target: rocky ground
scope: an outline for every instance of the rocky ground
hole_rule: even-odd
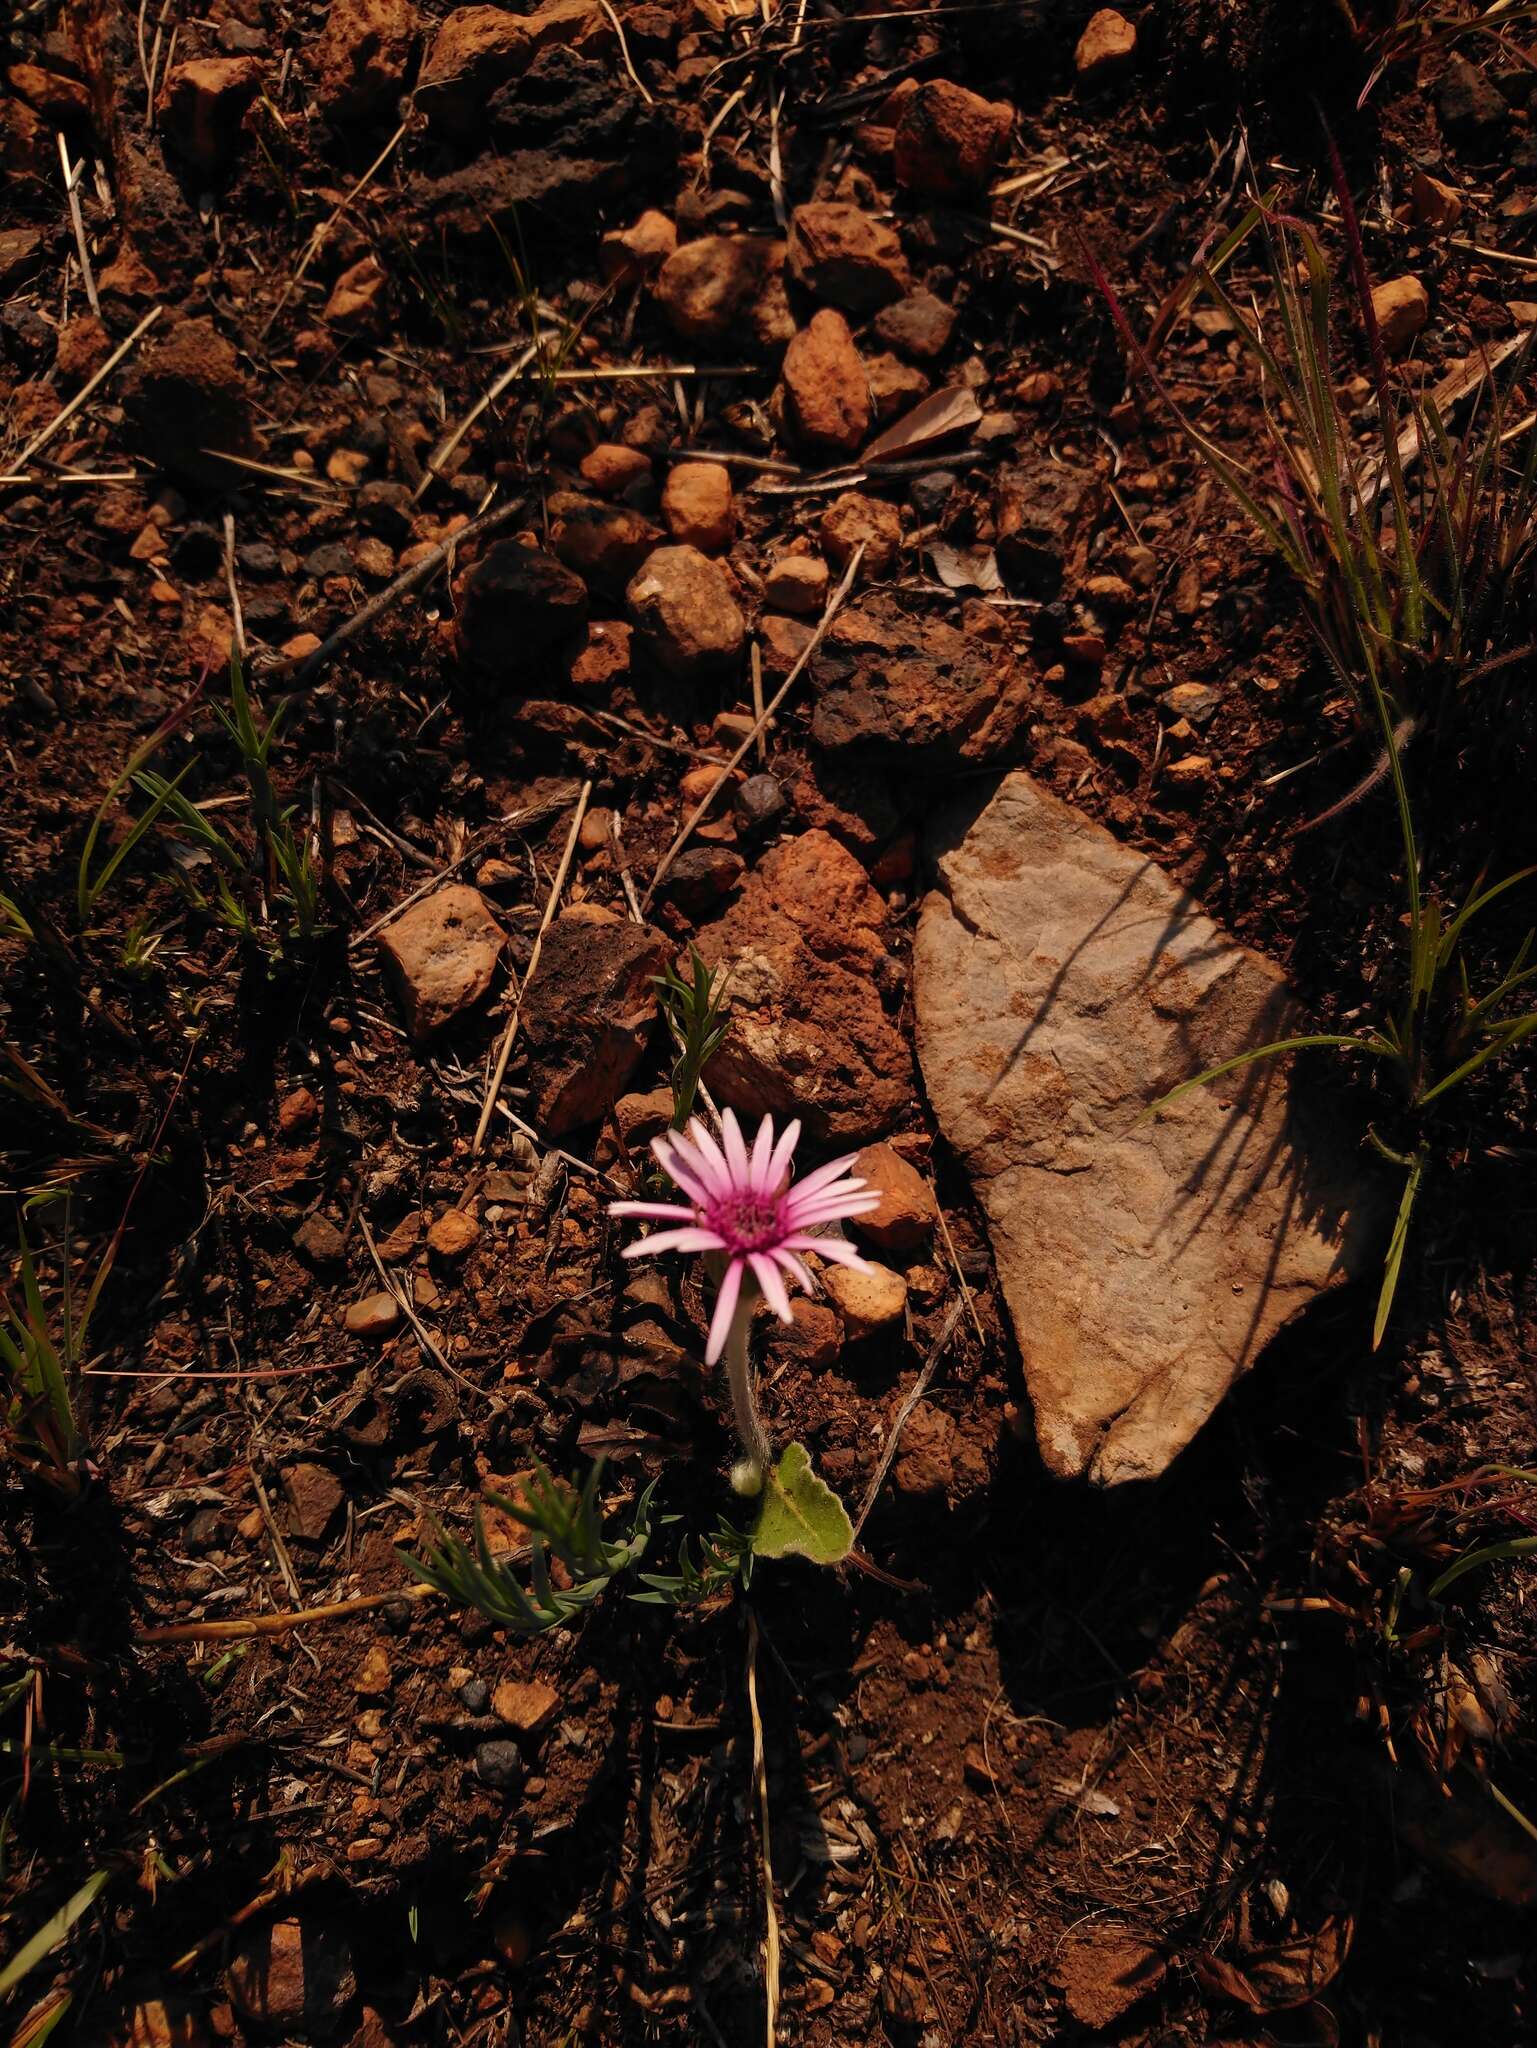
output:
[[[299,2040],[367,2047],[761,2040],[772,1982],[789,2042],[1516,2043],[1531,2036],[1537,1770],[1528,1564],[1471,1575],[1444,1609],[1424,1589],[1460,1550],[1531,1527],[1524,1480],[1472,1476],[1537,1462],[1530,1089],[1517,1066],[1469,1100],[1432,1185],[1386,1344],[1368,1347],[1386,1199],[1361,1137],[1381,1100],[1327,1068],[1230,1086],[1134,1130],[1149,1100],[1290,1006],[1342,1029],[1380,989],[1397,939],[1394,820],[1382,794],[1296,838],[1368,765],[1347,695],[1319,662],[1293,590],[1127,361],[1094,266],[1158,345],[1165,388],[1240,460],[1262,457],[1260,392],[1227,314],[1170,296],[1256,186],[1277,182],[1340,264],[1334,372],[1363,439],[1374,419],[1322,124],[1349,166],[1394,377],[1447,388],[1537,321],[1530,33],[1437,40],[1415,9],[1292,0],[1039,1],[861,11],[816,0],[544,0],[541,5],[23,0],[7,29],[0,115],[0,596],[0,949],[8,1191],[66,1190],[76,1301],[106,1271],[79,1364],[88,1485],[66,1506],[6,1465],[0,1576],[0,1954],[76,1903],[6,1990],[14,2045],[54,2037],[131,2048]],[[532,1643],[418,1593],[399,1556],[543,1462],[579,1474],[598,1456],[615,1518],[655,1480],[660,1564],[729,1509],[730,1416],[701,1359],[709,1303],[681,1261],[624,1266],[606,1204],[631,1192],[673,1103],[654,978],[691,951],[729,974],[729,1030],[705,1077],[715,1101],[803,1121],[808,1161],[854,1150],[885,1199],[856,1229],[875,1273],[839,1273],[757,1335],[767,1420],[867,1516],[856,1569],[783,1564],[678,1614],[614,1599]],[[1449,887],[1532,860],[1531,709],[1518,668],[1468,738],[1417,757],[1433,871]],[[261,819],[227,714],[242,648],[279,808],[319,895],[246,859]],[[62,1313],[59,1200],[22,1223]]]

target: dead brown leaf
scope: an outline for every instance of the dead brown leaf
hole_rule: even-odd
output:
[[[866,465],[895,459],[952,434],[968,431],[981,420],[982,412],[973,393],[964,386],[956,386],[932,393],[875,438],[864,451],[861,461]]]

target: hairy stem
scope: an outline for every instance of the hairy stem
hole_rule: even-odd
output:
[[[773,1452],[756,1405],[749,1354],[749,1328],[757,1297],[756,1290],[745,1280],[725,1345],[724,1357],[731,1394],[735,1424],[747,1459],[762,1475],[773,1463]]]

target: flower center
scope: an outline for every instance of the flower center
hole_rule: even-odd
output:
[[[761,1250],[776,1243],[784,1233],[779,1199],[743,1192],[734,1192],[723,1197],[714,1207],[709,1218],[710,1226],[742,1250]]]

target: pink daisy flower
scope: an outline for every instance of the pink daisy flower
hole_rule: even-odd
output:
[[[783,1322],[792,1319],[786,1276],[809,1290],[813,1282],[800,1254],[809,1251],[824,1259],[864,1271],[867,1263],[841,1236],[818,1234],[827,1226],[877,1207],[881,1196],[847,1173],[856,1155],[842,1156],[792,1183],[789,1168],[802,1125],[793,1120],[776,1141],[771,1117],[764,1116],[750,1152],[731,1109],[724,1111],[719,1142],[697,1117],[691,1120],[688,1138],[674,1131],[652,1140],[653,1156],[687,1199],[681,1204],[622,1201],[610,1205],[613,1216],[646,1218],[672,1225],[626,1247],[623,1256],[633,1258],[671,1251],[720,1253],[726,1258],[709,1331],[705,1363],[715,1365],[724,1349],[748,1275]]]

